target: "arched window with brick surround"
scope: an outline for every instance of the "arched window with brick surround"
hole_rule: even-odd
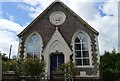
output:
[[[41,51],[42,47],[42,40],[40,36],[38,34],[34,33],[35,34],[30,35],[26,41],[26,55],[27,53],[26,57],[28,58],[32,57],[35,58],[37,58],[35,57],[40,58]]]
[[[74,40],[74,52],[75,56],[74,54],[75,58],[74,61],[75,59],[75,65],[78,66],[89,66],[90,65],[90,61],[89,50],[89,45],[87,36],[83,33],[81,32],[79,32],[76,36]]]

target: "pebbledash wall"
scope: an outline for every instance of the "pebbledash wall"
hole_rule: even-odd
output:
[[[75,46],[74,42],[76,37],[79,33],[83,33],[86,37],[88,42],[88,46],[89,60],[90,64],[89,65],[77,66],[76,64],[76,70],[78,73],[77,77],[99,77],[99,69],[98,71],[99,65],[99,60],[100,56],[99,55],[98,36],[99,33],[75,13],[62,2],[58,1],[54,1],[51,5],[46,8],[36,19],[32,22],[18,35],[19,39],[18,57],[21,58],[26,59],[27,55],[27,50],[26,52],[27,45],[26,41],[30,38],[29,37],[35,34],[38,35],[41,41],[40,42],[41,47],[40,54],[40,59],[44,59],[46,62],[46,74],[50,76],[50,66],[51,62],[50,57],[52,54],[53,53],[59,54],[60,53],[64,54],[64,63],[66,63],[70,61],[71,59],[73,62],[77,62],[75,60]],[[57,21],[55,20],[59,18],[60,16],[61,20]],[[55,16],[53,15],[53,18],[51,18],[51,16],[52,14],[56,14]],[[61,13],[63,14],[64,12],[64,15],[61,15]]]

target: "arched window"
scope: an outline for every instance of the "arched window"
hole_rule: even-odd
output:
[[[27,57],[30,57],[37,58],[35,57],[40,58],[41,50],[41,41],[40,37],[36,34],[34,34],[28,38],[27,43],[26,51],[27,53]]]
[[[88,46],[88,40],[85,34],[81,32],[76,36],[76,37],[74,41],[74,45],[75,59],[75,65],[78,66],[83,66],[90,65],[89,53]]]

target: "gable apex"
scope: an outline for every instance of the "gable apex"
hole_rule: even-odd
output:
[[[49,52],[49,54],[53,52],[57,52],[55,51],[59,52],[63,52],[65,54],[72,54],[72,52],[70,48],[62,36],[58,29],[58,27],[56,27],[55,31],[47,44],[43,51],[43,55],[48,54],[46,52]],[[46,51],[46,50],[47,50],[48,51]]]
[[[85,26],[96,34],[98,35],[99,33],[86,22],[73,11],[61,1],[59,0],[55,0],[52,4],[47,7],[43,12],[30,23],[22,32],[17,35],[20,37],[34,25],[32,24],[35,24],[41,17],[47,13],[47,11],[48,11],[56,4],[61,4],[61,6],[62,6],[67,10],[69,10],[67,11],[71,13],[70,14],[74,16],[78,21],[83,23],[84,26],[85,24]]]

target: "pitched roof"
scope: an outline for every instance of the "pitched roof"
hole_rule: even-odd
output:
[[[64,7],[76,18],[81,22],[87,27],[93,31],[94,33],[98,35],[99,33],[86,22],[74,12],[67,6],[62,2],[59,0],[55,0],[52,4],[47,7],[41,14],[28,25],[22,32],[18,34],[19,37],[23,34],[31,27],[33,27],[31,26],[39,20],[37,19],[39,19],[53,6],[55,5],[53,4],[59,3]]]

